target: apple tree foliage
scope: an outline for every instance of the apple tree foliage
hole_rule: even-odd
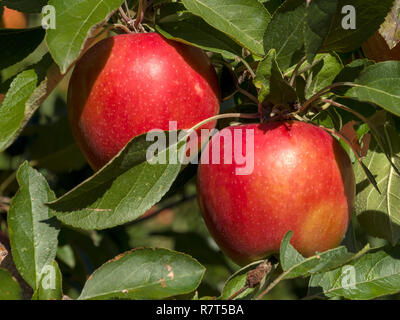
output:
[[[0,299],[62,299],[65,295],[78,299],[149,299],[180,298],[191,299],[340,298],[349,299],[400,298],[400,62],[393,60],[376,63],[363,56],[362,45],[376,32],[381,32],[391,48],[400,41],[396,32],[400,17],[395,13],[400,1],[386,0],[353,0],[350,8],[345,0],[156,0],[152,1],[134,0],[73,1],[53,0],[0,0],[1,5],[29,14],[29,27],[25,29],[0,29],[0,93],[6,95],[0,106],[0,254],[0,295]],[[291,231],[283,239],[279,255],[266,261],[259,261],[240,268],[221,254],[203,225],[195,198],[196,165],[150,164],[146,161],[147,142],[144,135],[133,138],[111,162],[94,174],[87,165],[72,137],[66,117],[65,97],[69,74],[87,42],[99,28],[107,35],[122,33],[132,26],[140,31],[157,32],[168,38],[198,47],[208,52],[219,75],[222,97],[221,113],[237,112],[252,113],[263,110],[263,119],[270,117],[275,105],[298,118],[324,127],[340,140],[352,159],[357,181],[356,206],[347,235],[340,247],[304,259],[290,243]],[[42,9],[47,5],[54,9],[55,28],[42,29],[42,18],[50,12]],[[184,148],[186,143],[180,141],[160,152],[158,156],[171,152],[171,147]],[[128,24],[121,11],[131,18],[139,17],[139,24]],[[222,127],[233,121],[247,121],[242,119],[222,119],[217,126]],[[6,268],[4,256],[12,257],[14,269]],[[296,288],[305,289],[305,298],[293,293]],[[43,286],[49,274],[54,282],[52,286]],[[259,275],[256,282],[249,280],[256,271]]]

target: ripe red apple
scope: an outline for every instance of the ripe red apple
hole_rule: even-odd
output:
[[[346,152],[334,138],[319,127],[297,121],[289,121],[264,124],[250,124],[227,127],[213,137],[202,153],[201,160],[198,170],[198,197],[201,210],[208,229],[224,253],[237,263],[243,265],[278,252],[284,235],[291,229],[294,234],[291,242],[298,251],[306,257],[338,246],[344,237],[352,213],[355,194],[355,179],[351,163]],[[245,167],[234,157],[229,165],[229,158],[237,149],[239,153],[247,149],[251,139],[246,137],[246,130],[253,132],[254,148],[249,148],[248,162],[254,161],[254,169],[247,175],[238,175],[238,169]],[[224,145],[222,137],[228,133],[234,136],[235,130],[238,138],[231,143],[232,151],[229,143]],[[216,147],[215,154],[220,154],[220,164],[213,164],[212,151]],[[210,160],[208,164],[203,163],[207,154]],[[219,152],[217,147],[221,140]]]
[[[3,28],[12,28],[16,29],[25,28],[27,27],[27,19],[24,13],[4,7],[3,6],[4,12],[3,10],[3,15],[0,22],[0,27]]]
[[[219,113],[219,92],[217,75],[206,54],[200,49],[177,42],[168,40],[155,33],[119,35],[102,40],[88,50],[78,62],[71,77],[68,93],[68,107],[70,123],[77,142],[88,161],[95,170],[101,168],[121,150],[130,139],[153,129],[169,130],[169,121],[176,121],[178,129],[188,129],[205,119]],[[216,122],[207,125],[201,128],[212,128]]]
[[[377,62],[381,62],[391,60],[400,60],[400,44],[396,45],[393,49],[390,49],[388,45],[382,35],[377,31],[368,41],[363,44],[362,48],[365,55],[368,59],[373,60]]]

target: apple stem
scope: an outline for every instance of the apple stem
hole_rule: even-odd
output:
[[[120,14],[121,14],[121,16],[125,23],[128,25],[131,23],[132,19],[129,17],[127,15],[124,11],[122,7],[118,7],[120,8],[118,9]]]
[[[127,17],[131,20],[132,20],[131,14],[129,8],[127,1],[125,0],[124,3],[125,8]]]
[[[229,118],[235,118],[252,119],[256,119],[260,117],[259,113],[248,114],[244,113],[225,113],[227,114],[222,114],[211,117],[202,121],[194,126],[190,129],[189,128],[189,132],[195,131],[196,130],[202,126],[212,121]]]
[[[139,0],[138,11],[137,10],[137,15],[136,19],[134,23],[134,27],[138,28],[143,19],[146,11],[148,7],[147,0]]]
[[[132,33],[132,32],[129,28],[122,24],[114,24],[113,23],[112,28],[116,29],[118,28],[123,30],[128,33]]]

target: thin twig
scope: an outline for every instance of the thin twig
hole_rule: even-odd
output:
[[[146,4],[145,1],[147,0],[139,0],[138,10],[137,12],[137,16],[135,21],[134,24],[135,28],[136,26],[137,28],[143,19],[146,8]]]
[[[237,87],[237,91],[248,97],[248,98],[258,105],[260,103],[258,99],[253,95],[247,91],[242,88],[238,86]]]
[[[325,57],[316,60],[311,64],[310,64],[302,69],[301,68],[298,72],[298,74],[302,74],[308,71],[318,64],[319,63],[326,57],[324,56]]]
[[[247,69],[251,75],[253,79],[254,77],[255,79],[256,75],[254,71],[249,64],[245,59],[239,56],[236,57],[243,63],[243,64]]]
[[[306,57],[303,57],[298,63],[295,68],[292,75],[290,80],[289,82],[290,86],[293,86],[295,79],[298,74],[298,71],[301,66],[305,61],[306,59]]]
[[[287,275],[288,271],[286,272],[281,273],[279,277],[278,277],[272,282],[269,285],[263,292],[256,297],[256,300],[260,300],[269,292]]]
[[[4,197],[0,196],[0,213],[6,213],[8,212],[11,201],[11,199],[7,197]]]
[[[3,193],[15,179],[16,177],[17,171],[15,171],[3,181],[0,186],[0,195],[4,194]]]
[[[115,29],[118,28],[122,29],[128,33],[132,33],[132,32],[129,28],[124,25],[120,24],[114,24],[111,26]]]
[[[119,13],[120,13],[122,18],[127,25],[129,25],[132,19],[128,17],[122,8],[123,7],[119,7]]]
[[[308,107],[310,105],[315,101],[317,100],[325,94],[326,94],[331,91],[331,89],[342,86],[349,86],[354,87],[358,86],[357,84],[350,82],[339,82],[328,86],[322,89],[307,100],[299,110],[297,113],[301,113],[305,111]]]
[[[132,19],[132,17],[131,16],[129,7],[127,1],[125,0],[124,2],[126,13],[126,14],[131,21]]]

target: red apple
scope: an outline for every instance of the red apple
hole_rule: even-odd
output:
[[[291,242],[298,251],[306,257],[338,246],[344,237],[352,213],[355,194],[355,181],[352,165],[345,151],[336,140],[322,129],[313,125],[295,121],[264,124],[252,124],[233,126],[224,129],[214,136],[203,151],[198,171],[198,197],[201,210],[208,229],[224,253],[237,263],[243,265],[279,252],[281,241],[286,233],[291,229],[294,234]],[[241,154],[249,148],[247,168],[254,168],[246,175],[237,170],[246,166],[234,156],[235,150]],[[236,130],[237,138],[230,144],[225,144],[220,136],[233,135]],[[216,155],[220,154],[220,164],[214,163],[212,155],[213,147]],[[207,155],[210,159],[209,164],[204,163]],[[254,140],[254,148],[251,148],[251,136]],[[221,143],[219,152],[217,148],[219,139]],[[230,164],[229,158],[233,153],[233,160]],[[246,139],[246,129],[250,133]],[[252,160],[255,166],[248,165]]]
[[[155,33],[119,35],[102,40],[88,50],[78,62],[71,77],[68,93],[68,107],[70,123],[77,142],[88,161],[95,170],[101,168],[121,150],[130,139],[153,129],[169,130],[169,121],[176,121],[178,129],[187,129],[205,119],[219,113],[219,92],[217,75],[206,54],[200,49],[177,42],[168,40]],[[216,123],[210,123],[202,128],[212,128]]]
[[[27,19],[24,13],[4,7],[3,6],[4,12],[3,10],[3,15],[0,22],[0,27],[3,28],[12,28],[16,29],[25,28],[27,27]]]

